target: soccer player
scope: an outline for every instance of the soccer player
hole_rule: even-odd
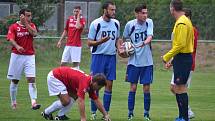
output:
[[[41,105],[37,104],[36,100],[37,98],[37,90],[35,80],[35,54],[33,46],[33,37],[37,35],[37,30],[35,24],[31,22],[32,16],[32,14],[30,10],[26,9],[21,9],[19,12],[20,20],[10,26],[8,32],[7,36],[7,40],[12,44],[12,51],[9,66],[7,77],[11,82],[10,85],[10,91],[11,103],[12,109],[16,109],[17,105],[16,97],[17,95],[18,83],[21,78],[22,72],[24,71],[27,81],[29,85],[29,93],[31,100],[31,105],[33,110],[39,109]]]
[[[114,19],[116,7],[114,3],[110,1],[106,1],[103,5],[102,7],[103,11],[103,15],[99,18],[95,19],[91,24],[89,29],[88,40],[88,46],[90,46],[92,55],[91,62],[91,72],[93,76],[97,73],[102,73],[106,75],[107,79],[107,84],[105,88],[103,99],[103,104],[105,108],[106,111],[109,112],[111,101],[113,80],[117,79],[116,78],[116,50],[119,46],[119,41],[118,39],[120,35],[120,25],[118,20]],[[97,108],[94,103],[95,102],[91,101],[91,109],[92,113],[91,118],[93,121],[96,117],[96,112]]]
[[[58,113],[54,120],[68,120],[69,118],[65,115],[70,109],[74,103],[77,98],[77,100],[80,114],[81,118],[81,121],[86,121],[85,108],[85,93],[89,93],[89,97],[93,100],[98,108],[104,116],[104,117],[106,121],[110,121],[110,118],[96,94],[96,92],[104,86],[106,85],[106,77],[102,74],[97,74],[93,76],[90,76],[79,70],[75,68],[67,67],[63,66],[65,67],[60,67],[56,68],[49,72],[47,79],[48,88],[50,97],[51,96],[56,96],[60,99],[52,103],[49,107],[45,109],[45,111],[41,113],[44,118],[49,120],[53,120],[53,118],[52,113],[58,110],[60,111]]]
[[[81,7],[79,6],[75,6],[73,12],[73,16],[71,16],[67,19],[66,24],[66,26],[62,34],[60,39],[57,44],[57,47],[60,48],[63,40],[65,36],[68,36],[65,48],[64,49],[63,56],[62,54],[61,66],[65,66],[68,63],[72,63],[75,68],[79,69],[79,67],[81,59],[81,53],[82,45],[81,38],[81,34],[84,28],[85,23],[85,19],[81,14]]]
[[[196,51],[197,47],[198,35],[198,29],[197,31],[196,27],[193,26],[194,36],[194,46],[193,50],[194,48],[192,55],[193,62],[192,65],[192,69],[191,69],[187,83],[187,88],[191,87],[190,86],[192,75],[192,74],[195,69],[195,63]],[[188,104],[188,115],[189,119],[191,119],[195,117],[194,112],[192,111],[190,106]],[[187,16],[190,20],[192,16],[192,13],[190,9],[186,8],[184,8],[185,16]],[[174,94],[175,94],[174,89],[174,84],[175,86],[174,81],[174,76],[172,76],[171,84],[170,88],[173,93]]]
[[[172,15],[176,20],[172,34],[172,47],[170,51],[168,52],[163,56],[162,57],[165,67],[169,67],[169,60],[170,62],[172,57],[173,58],[172,62],[173,66],[174,82],[175,83],[174,90],[176,97],[177,102],[179,111],[179,117],[174,120],[177,121],[188,121],[188,103],[187,86],[186,86],[189,75],[191,70],[192,64],[192,55],[194,44],[194,35],[192,23],[189,18],[188,18],[184,15],[183,6],[183,2],[180,0],[172,0],[170,4],[170,12]]]
[[[153,35],[153,23],[152,19],[148,18],[148,13],[147,6],[144,4],[140,5],[138,5],[135,9],[135,15],[136,19],[134,19],[128,22],[125,26],[125,28],[123,34],[124,41],[126,41],[126,39],[130,39],[130,40],[133,44],[135,48],[135,53],[129,57],[127,68],[126,77],[126,81],[130,82],[130,90],[128,94],[128,120],[130,120],[133,118],[134,114],[133,112],[135,104],[135,96],[137,88],[138,80],[140,80],[140,82],[139,83],[143,85],[144,106],[144,120],[147,121],[151,121],[149,115],[151,99],[150,92],[150,84],[152,83],[153,79],[153,64],[152,53],[150,47],[150,42],[152,41]]]

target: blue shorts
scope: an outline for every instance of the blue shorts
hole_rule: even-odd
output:
[[[151,84],[153,81],[153,65],[142,67],[137,67],[133,65],[128,65],[127,68],[126,77],[126,81],[132,83],[136,83],[137,85],[138,81],[139,80],[140,80],[140,84],[147,85],[147,84]]]
[[[187,84],[188,78],[189,77],[192,65],[192,56],[193,55],[189,54],[180,53],[176,55],[173,60],[173,67],[174,79],[174,83],[177,85],[182,85]]]
[[[116,80],[116,55],[110,55],[96,54],[92,54],[91,65],[91,74],[95,75],[97,73],[101,73],[105,74],[105,75],[108,81],[109,80]]]

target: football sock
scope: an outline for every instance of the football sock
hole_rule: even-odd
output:
[[[71,97],[70,103],[66,106],[60,109],[57,115],[60,116],[62,116],[69,112],[71,108],[75,102],[76,101],[72,98]]]
[[[97,107],[92,99],[91,100],[91,113],[96,113],[97,109]],[[99,92],[96,92],[97,96],[99,96]]]
[[[184,120],[185,118],[185,121],[188,121],[188,97],[187,93],[184,93],[180,94],[182,101],[182,116]]]
[[[103,104],[106,111],[107,112],[109,112],[110,104],[111,104],[112,92],[105,90],[104,93],[103,100]]]
[[[14,84],[12,81],[10,84],[10,92],[11,102],[12,104],[16,103],[16,98],[18,86],[18,84]]]
[[[62,101],[58,100],[54,102],[49,106],[49,107],[45,109],[45,113],[47,114],[50,114],[57,110],[58,110],[64,107],[61,102]]]
[[[151,98],[150,93],[144,93],[144,116],[150,117],[149,116],[149,112],[150,108]]]
[[[37,92],[36,83],[29,83],[29,93],[31,100],[32,106],[36,104],[37,94]]]
[[[74,67],[73,68],[80,70],[80,67],[78,66]]]
[[[180,94],[176,94],[176,98],[178,106],[179,114],[179,118],[182,118],[182,108],[181,101],[182,103],[180,96]]]
[[[135,103],[135,96],[136,92],[129,91],[128,98],[128,111],[129,109],[128,115],[133,114],[134,107]]]

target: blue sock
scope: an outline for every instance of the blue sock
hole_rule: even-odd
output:
[[[97,109],[97,107],[92,99],[91,100],[91,111],[92,113],[96,113]],[[96,92],[97,96],[99,96],[99,92]]]
[[[144,116],[145,116],[149,117],[149,113],[151,100],[150,92],[148,93],[144,93]]]
[[[129,91],[128,98],[128,111],[129,109],[128,115],[134,114],[133,113],[135,102],[135,96],[136,92],[133,92]]]
[[[109,110],[111,102],[112,92],[105,90],[104,93],[103,100],[103,104],[106,111],[107,112],[109,112]]]

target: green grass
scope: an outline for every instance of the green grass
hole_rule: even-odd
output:
[[[0,56],[1,54],[0,63],[0,121],[44,121],[40,115],[41,110],[42,111],[54,101],[56,100],[56,97],[49,97],[48,92],[46,78],[49,71],[53,68],[58,66],[62,53],[62,49],[58,50],[54,47],[56,42],[57,41],[51,41],[47,42],[37,42],[37,71],[38,102],[43,105],[40,110],[34,111],[30,109],[30,101],[28,93],[28,85],[23,77],[19,84],[17,100],[18,104],[18,109],[13,111],[10,107],[9,86],[10,82],[6,79],[9,57],[9,49],[7,49],[7,44],[2,44],[1,48]],[[190,121],[215,121],[215,83],[214,78],[215,80],[214,72],[197,71],[193,75],[193,80],[189,91],[190,97],[190,105],[195,113],[196,117]],[[152,101],[151,104],[151,110],[150,114],[153,121],[173,121],[178,113],[176,105],[175,96],[172,95],[169,90],[169,85],[171,77],[171,71],[162,70],[162,66],[156,65],[154,76],[154,82],[151,88]],[[129,89],[129,84],[124,81],[126,65],[123,61],[120,60],[117,65],[117,79],[118,80],[114,81],[112,102],[110,114],[113,121],[127,121],[127,96]],[[139,84],[136,96],[135,116],[133,121],[143,121],[143,99],[142,88]],[[89,62],[90,58],[89,54],[89,50],[86,46],[83,49],[83,55],[82,59],[81,68],[88,73],[89,71]],[[79,121],[79,113],[76,104],[68,115],[71,119],[71,121]],[[88,119],[90,115],[89,102],[88,95],[86,98],[86,111]],[[101,116],[99,112],[98,113],[99,120]],[[159,62],[158,58],[156,61]]]

